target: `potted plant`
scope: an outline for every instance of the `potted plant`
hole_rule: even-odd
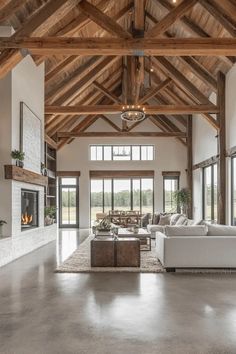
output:
[[[12,158],[16,160],[16,166],[23,168],[24,166],[23,159],[24,161],[25,153],[15,149],[15,150],[12,151],[11,156]]]
[[[3,237],[3,225],[8,223],[4,220],[0,220],[0,238]]]
[[[176,202],[177,206],[178,207],[179,207],[182,214],[187,214],[187,211],[191,196],[190,191],[186,188],[182,188],[174,193],[174,198]]]
[[[55,222],[56,216],[56,208],[55,206],[51,206],[49,207],[45,207],[44,214],[45,212],[45,225],[51,225]]]

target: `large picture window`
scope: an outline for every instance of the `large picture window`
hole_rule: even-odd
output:
[[[236,155],[231,158],[231,224],[235,226],[236,226]]]
[[[179,189],[179,176],[163,176],[163,208],[164,212],[177,212],[177,205],[176,201],[174,197],[175,192]]]
[[[142,160],[143,161],[149,161],[154,160],[154,145],[90,145],[90,160],[93,161],[136,161]]]
[[[97,178],[91,179],[90,201],[91,213],[91,225],[96,219],[96,213],[107,213],[111,210],[121,210],[125,211],[132,210],[136,210],[142,213],[153,213],[154,194],[153,189],[153,178],[138,178]]]
[[[203,219],[209,221],[217,221],[217,164],[214,164],[203,168]]]

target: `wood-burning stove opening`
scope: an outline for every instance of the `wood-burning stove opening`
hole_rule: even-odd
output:
[[[27,230],[31,228],[35,228],[38,227],[38,218],[39,220],[38,213],[38,191],[37,191],[22,189],[21,192],[21,229],[22,231]]]

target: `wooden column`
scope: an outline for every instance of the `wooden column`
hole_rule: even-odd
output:
[[[225,75],[219,71],[217,79],[217,104],[219,109],[219,113],[217,115],[217,119],[219,124],[218,143],[218,153],[219,157],[218,164],[218,194],[217,192],[218,199],[218,203],[217,218],[219,224],[226,224],[226,140],[225,117]]]
[[[187,125],[187,185],[190,192],[190,201],[188,207],[188,218],[192,218],[193,214],[193,171],[192,150],[192,115],[190,115],[188,116]]]

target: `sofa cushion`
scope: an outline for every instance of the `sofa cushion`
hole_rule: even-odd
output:
[[[175,225],[187,225],[188,221],[187,217],[185,215],[181,214],[180,215],[180,216],[177,221]]]
[[[142,227],[145,227],[143,228],[147,227],[147,226],[149,222],[150,217],[151,219],[151,213],[146,213],[146,215],[145,213],[141,219],[141,223]]]
[[[176,214],[172,214],[170,220],[170,225],[175,225],[179,218],[180,218],[181,214],[177,213]]]
[[[166,226],[164,225],[169,225],[170,223],[171,214],[168,214],[164,215],[160,215],[159,225]]]
[[[178,226],[168,226],[168,224],[165,228],[165,232],[166,236],[170,237],[183,236],[206,236],[207,234],[207,227],[203,225],[193,226],[186,226],[182,225]]]
[[[160,217],[160,213],[155,213],[153,214],[152,223],[154,225],[158,225],[159,223]]]
[[[152,233],[159,232],[165,233],[165,226],[157,225],[147,225],[147,228],[148,232]]]
[[[207,235],[210,236],[236,236],[236,226],[221,225],[215,224],[209,224],[208,227],[208,231]]]

